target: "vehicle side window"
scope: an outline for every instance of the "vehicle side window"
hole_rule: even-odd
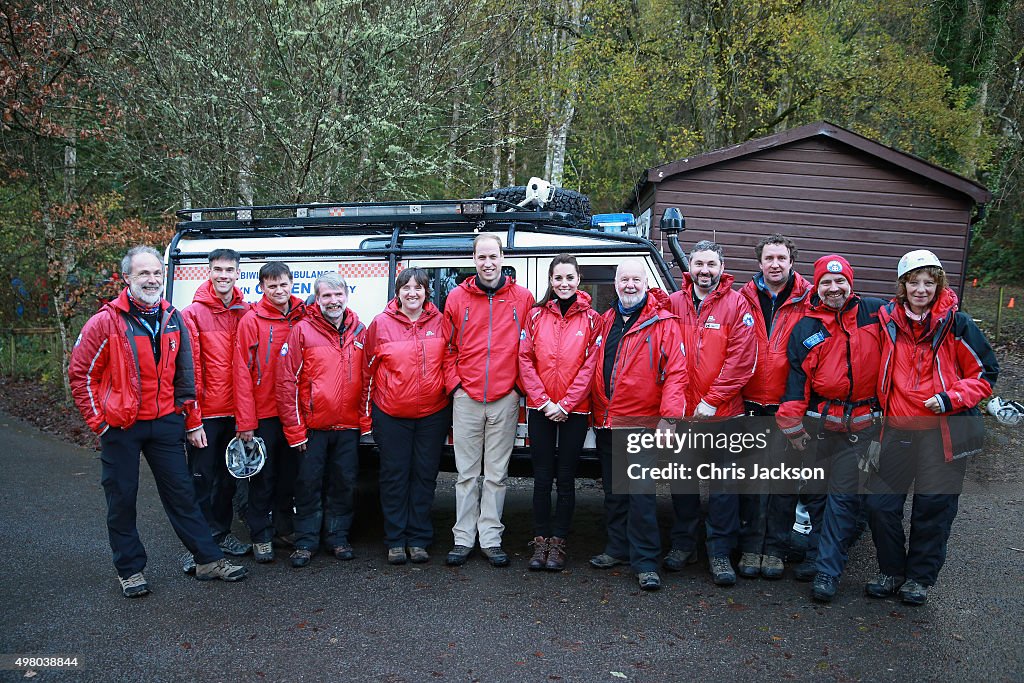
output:
[[[601,314],[608,310],[617,298],[614,285],[615,266],[597,265],[581,265],[581,277],[582,281],[580,288],[591,296],[593,309]]]
[[[432,301],[443,313],[447,296],[467,278],[475,276],[476,272],[475,267],[439,268],[431,268],[425,268],[431,279]],[[502,271],[505,276],[515,278],[516,274],[515,268],[510,266],[504,266]]]

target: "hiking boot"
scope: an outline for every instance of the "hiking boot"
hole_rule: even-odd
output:
[[[710,558],[710,572],[716,585],[723,586],[730,586],[736,584],[736,574],[727,555],[721,555]]]
[[[266,563],[273,562],[275,558],[272,542],[260,542],[254,544],[253,549],[254,558],[257,563]]]
[[[388,553],[387,560],[390,565],[402,565],[406,564],[408,560],[408,556],[404,547],[394,547],[388,549]]]
[[[246,578],[247,572],[243,566],[231,564],[226,559],[222,558],[214,562],[197,565],[196,574],[197,579],[203,581],[219,579],[228,582],[238,581]]]
[[[892,576],[879,572],[873,581],[869,582],[865,585],[865,592],[868,596],[878,598],[884,598],[890,596],[895,595],[900,588],[904,583],[904,577]]]
[[[492,567],[504,567],[509,565],[509,558],[505,551],[499,546],[494,546],[482,549],[483,554],[487,559]]]
[[[191,552],[185,551],[179,558],[183,572],[189,575],[194,575],[196,570],[196,563],[194,557]]]
[[[336,559],[343,561],[348,561],[354,559],[354,550],[350,545],[342,544],[334,547],[333,546],[332,553]],[[401,555],[405,556],[404,548]],[[391,554],[389,550],[389,562],[390,560]]]
[[[307,549],[297,548],[290,554],[290,560],[292,568],[301,568],[306,566],[310,563],[312,556],[312,552]]]
[[[763,555],[761,565],[761,576],[766,579],[774,580],[779,579],[783,576],[784,568],[784,562],[780,557],[769,555]]]
[[[600,569],[608,569],[626,563],[627,561],[612,556],[606,553],[602,553],[591,558],[589,562],[592,567]]]
[[[427,551],[424,547],[410,546],[408,549],[409,560],[415,564],[422,564],[429,561],[430,557]]]
[[[812,581],[815,577],[817,573],[816,558],[804,558],[806,559],[794,568],[794,577],[797,581],[806,582]]]
[[[916,606],[925,604],[927,600],[928,587],[921,584],[914,580],[910,579],[905,582],[898,590],[898,595],[903,603]]]
[[[548,543],[548,553],[546,563],[544,568],[549,571],[556,571],[560,572],[564,569],[566,560],[566,553],[565,540],[557,537],[551,537]]]
[[[137,598],[148,594],[150,591],[148,584],[142,572],[138,572],[126,578],[118,577],[124,597],[129,598]]]
[[[446,557],[446,564],[450,566],[461,566],[465,564],[473,548],[468,546],[460,545],[455,545],[449,552]]]
[[[687,565],[696,563],[697,559],[697,555],[696,551],[686,551],[677,549],[673,549],[667,554],[663,560],[663,567],[667,570],[673,572],[681,571]]]
[[[656,572],[650,571],[652,572],[642,572],[638,574],[638,582],[641,589],[645,591],[655,591],[661,589],[661,581],[659,576]]]
[[[755,578],[760,574],[762,559],[760,554],[743,552],[737,568],[737,573],[744,578]]]
[[[528,565],[528,570],[535,571],[544,569],[547,561],[548,551],[548,539],[541,536],[537,536],[528,544],[534,547],[533,554]]]
[[[247,555],[252,549],[252,545],[244,543],[232,534],[228,533],[218,544],[224,554],[236,557],[241,557]]]
[[[821,602],[831,602],[837,592],[839,580],[837,577],[833,577],[823,572],[818,572],[815,577],[812,588],[812,595],[813,599]]]

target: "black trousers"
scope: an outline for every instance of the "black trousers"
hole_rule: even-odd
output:
[[[228,472],[225,461],[225,454],[228,444],[235,435],[235,421],[233,417],[205,418],[203,424],[207,439],[207,447],[197,448],[187,444],[188,461],[199,506],[209,525],[215,539],[220,542],[230,531],[234,513],[232,502],[235,494],[237,480]]]
[[[565,422],[555,422],[547,418],[541,411],[532,409],[528,411],[528,429],[534,478],[533,502],[534,536],[566,538],[569,532],[575,507],[575,480],[579,458],[583,448],[588,428],[588,415],[571,413]],[[554,519],[552,524],[551,503],[551,487],[557,480],[557,494]]]
[[[266,450],[266,461],[261,472],[249,479],[249,497],[246,512],[246,521],[253,543],[263,543],[271,541],[275,534],[286,535],[293,532],[294,488],[298,462],[298,452],[288,446],[279,417],[259,419],[255,435],[263,439]]]
[[[151,468],[161,502],[173,529],[183,544],[194,556],[198,563],[209,563],[222,558],[223,554],[213,539],[210,529],[199,508],[184,451],[184,417],[173,413],[157,419],[137,422],[128,429],[111,428],[101,436],[102,485],[106,496],[108,536],[115,566],[120,577],[126,578],[145,569],[147,556],[136,526],[140,452],[144,455]]]
[[[417,419],[397,418],[389,415],[374,405],[372,414],[374,439],[380,448],[380,470],[379,477],[380,499],[384,522],[385,542],[388,548],[427,547],[433,542],[433,526],[431,517],[441,453],[446,436],[451,426],[451,408],[447,407],[433,414]]]
[[[354,496],[358,471],[358,444],[360,435],[358,429],[328,430],[308,429],[306,451],[299,452],[295,496],[295,547],[312,551],[318,549],[322,525],[327,545],[333,547],[347,545],[354,512]]]
[[[884,433],[878,471],[868,480],[866,502],[868,518],[877,552],[880,572],[894,576],[902,576],[926,586],[934,585],[946,558],[948,537],[958,509],[958,503],[966,468],[966,458],[946,463],[940,430],[936,429],[924,430],[903,430],[887,428]],[[912,505],[909,545],[903,527],[904,505],[912,482],[915,489]]]

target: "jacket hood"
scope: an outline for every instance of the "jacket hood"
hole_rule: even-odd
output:
[[[460,286],[464,287],[472,294],[480,296],[487,296],[486,292],[476,284],[477,277],[473,275],[465,280]],[[495,292],[495,295],[507,293],[515,284],[515,279],[509,276],[505,276],[505,284]]]
[[[240,307],[245,307],[244,296],[238,287],[233,287],[232,298],[229,304],[225,306],[220,298],[216,293],[210,280],[207,280],[198,288],[193,298],[193,303],[200,303],[210,308],[215,312],[221,312]]]
[[[570,307],[566,313],[566,317],[586,310],[592,308],[592,298],[588,293],[582,290],[578,290],[576,294],[576,301]],[[561,316],[560,310],[557,297],[556,297],[543,306],[545,308]]]
[[[384,310],[385,314],[402,324],[410,326],[414,324],[400,309],[397,296],[389,301]],[[424,302],[423,309],[420,317],[415,322],[419,323],[427,321],[435,316],[440,315],[440,310],[429,300]]]
[[[797,272],[793,271],[791,277],[793,281],[793,286],[789,297],[785,302],[799,302],[809,295],[812,288],[811,283]],[[752,302],[758,302],[758,291],[768,292],[768,288],[764,283],[763,274],[757,273],[744,285],[740,291]]]
[[[109,307],[127,313],[131,310],[130,301],[128,297],[128,289],[126,286],[116,298],[104,304],[99,310]],[[161,312],[172,308],[171,304],[165,299],[161,298],[159,305]]]
[[[285,320],[293,316],[297,310],[303,309],[306,306],[301,298],[291,295],[290,298],[290,309],[287,315],[283,314],[264,296],[255,304],[254,308],[255,312],[259,317],[271,320]]]

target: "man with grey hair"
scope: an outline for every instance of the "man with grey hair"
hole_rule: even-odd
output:
[[[151,592],[143,573],[148,559],[136,527],[136,504],[139,482],[139,452],[148,460],[164,509],[178,537],[197,560],[197,579],[235,581],[245,578],[246,569],[226,562],[198,506],[184,453],[185,412],[197,409],[190,339],[179,312],[162,298],[163,266],[159,252],[149,247],[132,247],[122,261],[122,274],[128,286],[87,322],[76,342],[69,364],[69,375],[76,404],[89,427],[99,436],[101,445],[102,484],[106,495],[108,536],[123,595],[132,599]]]
[[[298,470],[294,491],[295,514],[293,519],[295,549],[290,558],[292,566],[298,568],[308,565],[319,544],[321,526],[325,531],[327,544],[336,559],[351,560],[355,556],[348,539],[354,512],[354,493],[358,471],[358,446],[360,434],[370,432],[369,420],[359,409],[363,378],[363,345],[366,329],[352,310],[347,307],[349,288],[344,279],[336,274],[324,274],[314,284],[315,306],[307,306],[307,316],[295,326],[281,349],[276,374],[276,395],[281,422],[289,445],[297,450]]]
[[[723,250],[716,242],[704,240],[694,246],[680,290],[670,296],[672,311],[679,316],[689,355],[689,387],[687,403],[691,419],[709,424],[708,430],[718,434],[735,432],[739,427],[734,419],[745,414],[741,391],[753,375],[757,354],[753,315],[745,298],[732,288],[734,277],[724,272]],[[712,481],[707,520],[707,547],[713,581],[718,585],[733,585],[737,579],[729,556],[740,537],[739,496]],[[675,571],[695,560],[696,528],[699,521],[699,498],[696,492],[673,494],[675,518],[672,534],[672,549],[665,559],[665,567]],[[719,459],[721,454],[709,452],[708,457]]]

